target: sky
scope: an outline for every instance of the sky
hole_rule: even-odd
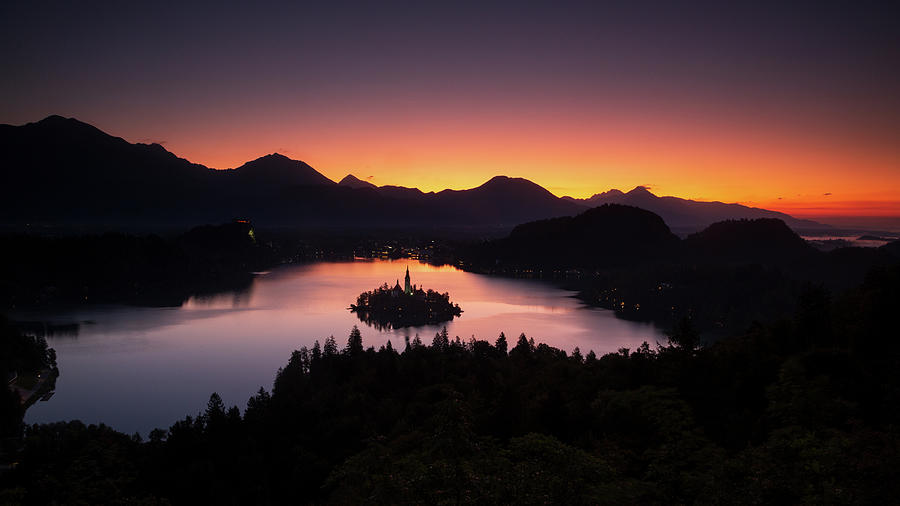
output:
[[[376,184],[396,184],[429,190],[472,188],[499,174],[529,178],[560,196],[584,197],[613,188],[648,187],[656,194],[757,205],[802,216],[900,216],[900,16],[890,2],[635,2],[257,2],[241,4],[177,2],[5,2],[0,9],[0,123],[23,124],[54,114],[76,118],[132,142],[157,142],[183,158],[215,168],[231,168],[274,151],[305,161],[335,181],[350,173]]]

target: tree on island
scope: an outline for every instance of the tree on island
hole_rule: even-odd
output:
[[[357,297],[356,304],[351,304],[350,311],[356,313],[360,320],[379,330],[442,323],[459,316],[462,311],[458,304],[451,303],[448,292],[440,293],[430,289],[426,290],[411,284],[408,268],[405,279],[405,287],[401,287],[398,279],[394,287],[390,287],[387,283],[372,291],[364,292]]]

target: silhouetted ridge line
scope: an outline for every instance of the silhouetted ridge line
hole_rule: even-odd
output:
[[[273,153],[248,162],[237,168],[224,172],[233,175],[245,182],[275,185],[308,185],[312,186],[319,185],[332,186],[336,184],[304,162],[292,159],[277,153]]]
[[[259,226],[291,226],[392,227],[505,228],[536,219],[577,214],[584,206],[557,198],[536,184],[524,179],[497,177],[474,189],[424,193],[417,189],[388,186],[377,188],[358,179],[336,184],[307,164],[274,152],[229,170],[215,170],[177,157],[159,144],[132,144],[76,120],[53,116],[39,122],[20,126],[0,125],[0,157],[3,187],[0,191],[0,224],[11,225],[31,223],[71,226],[129,227],[176,226],[226,222],[237,216],[251,218]]]
[[[576,215],[597,204],[624,204],[658,213],[670,227],[689,226],[693,231],[713,222],[731,218],[780,217],[793,226],[804,223],[782,214],[730,204],[693,202],[671,197],[658,198],[641,186],[625,194],[614,189],[586,200],[559,198],[530,180],[497,175],[476,188],[424,193],[417,189],[394,186],[377,187],[350,175],[337,184],[304,162],[274,152],[233,169],[214,170],[178,157],[159,144],[132,144],[75,119],[53,116],[21,126],[0,125],[0,184],[0,225],[34,224],[114,226],[118,227],[179,226],[226,222],[237,216],[251,218],[259,226],[320,227],[417,227],[489,230],[492,235],[529,221]]]
[[[799,229],[826,229],[831,227],[813,221],[798,219],[783,213],[740,205],[717,202],[702,202],[674,197],[658,197],[646,187],[638,186],[626,193],[616,189],[594,195],[586,199],[565,199],[591,206],[596,206],[608,203],[630,205],[651,211],[661,216],[670,227],[688,231],[697,231],[719,221],[738,219],[774,218],[782,220],[792,228]]]
[[[338,184],[340,185],[358,189],[363,188],[376,189],[379,188],[375,185],[366,181],[361,180],[353,175],[348,173]]]

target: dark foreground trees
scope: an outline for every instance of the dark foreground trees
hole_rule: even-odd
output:
[[[3,382],[0,388],[0,466],[7,462],[9,451],[17,445],[15,440],[21,431],[21,423],[26,407],[46,392],[51,390],[58,373],[55,350],[48,348],[46,340],[42,337],[24,334],[9,324],[5,317],[0,316],[0,376]],[[20,391],[32,392],[26,402]]]
[[[202,413],[150,434],[147,441],[75,422],[30,427],[19,468],[2,476],[3,496],[26,503],[245,504],[321,503],[480,504],[513,503],[531,504],[810,503],[885,504],[894,502],[900,477],[900,384],[893,318],[886,310],[899,304],[900,269],[875,272],[861,288],[842,297],[805,296],[794,319],[754,327],[739,336],[699,349],[688,320],[673,330],[671,343],[604,355],[569,353],[527,339],[465,342],[440,333],[429,347],[416,338],[406,345],[363,349],[354,333],[342,350],[335,342],[296,351],[278,374],[271,394],[262,389],[248,403],[243,415],[214,395]],[[811,326],[808,311],[820,306],[821,321]]]

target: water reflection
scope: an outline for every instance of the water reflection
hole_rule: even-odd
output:
[[[446,324],[450,336],[473,337],[493,342],[502,331],[513,341],[520,333],[570,352],[575,346],[600,354],[665,339],[652,326],[616,319],[611,312],[584,307],[571,293],[538,281],[496,278],[463,272],[449,266],[435,267],[414,261],[375,261],[321,263],[286,267],[258,275],[248,290],[188,299],[180,308],[146,308],[111,306],[62,309],[51,312],[12,315],[14,319],[59,324],[78,322],[78,339],[48,335],[49,344],[56,348],[61,375],[53,400],[32,406],[25,418],[28,423],[78,418],[90,423],[104,422],[124,432],[149,431],[201,410],[212,391],[218,392],[226,402],[243,408],[247,399],[261,386],[270,389],[276,370],[285,364],[292,350],[334,334],[340,346],[358,319],[346,309],[361,292],[402,277],[408,264],[413,283],[447,293],[465,310],[461,316]],[[380,346],[390,339],[396,348],[417,333],[427,344],[443,325],[381,330],[360,326],[365,346]]]

